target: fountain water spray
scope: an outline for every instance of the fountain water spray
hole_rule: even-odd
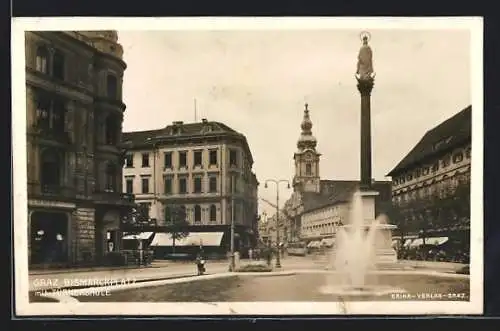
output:
[[[343,285],[354,288],[361,289],[365,287],[366,277],[367,273],[375,267],[375,256],[377,229],[380,222],[378,218],[367,225],[363,217],[363,209],[362,198],[359,193],[355,193],[352,201],[350,213],[350,224],[339,228],[337,232],[337,246],[335,251],[334,262],[335,268],[340,275]]]
[[[367,277],[369,273],[375,271],[376,267],[376,254],[378,246],[378,242],[384,238],[379,237],[380,230],[385,229],[392,226],[381,221],[386,217],[381,215],[374,220],[365,219],[364,215],[369,214],[364,212],[363,197],[361,192],[356,192],[352,197],[349,219],[349,224],[338,227],[335,248],[332,252],[330,258],[336,271],[327,277],[328,284],[321,291],[325,293],[352,296],[368,294],[375,295],[381,295],[388,292],[392,293],[401,291],[402,290],[389,287],[376,286],[367,282]]]

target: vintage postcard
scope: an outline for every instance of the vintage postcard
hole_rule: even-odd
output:
[[[477,17],[405,18],[213,18],[14,18],[12,24],[14,193],[15,311],[18,316],[108,315],[136,315],[405,314],[483,314],[483,20]]]

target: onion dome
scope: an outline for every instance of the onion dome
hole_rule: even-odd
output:
[[[311,130],[313,125],[309,113],[308,105],[306,102],[305,106],[304,115],[301,125],[302,131],[296,146],[300,149],[315,149],[317,142],[316,138],[312,134],[312,130]]]

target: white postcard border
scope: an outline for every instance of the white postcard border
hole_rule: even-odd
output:
[[[70,315],[191,315],[236,314],[264,315],[273,314],[378,314],[401,315],[424,314],[483,314],[483,20],[479,17],[401,18],[382,17],[362,18],[290,17],[286,18],[142,18],[97,18],[67,17],[63,18],[13,18],[12,23],[12,79],[13,197],[15,280],[15,307],[17,315],[43,315],[47,316]],[[472,144],[471,191],[470,302],[465,302],[400,302],[358,302],[336,303],[301,302],[190,303],[79,303],[75,304],[47,303],[30,303],[28,296],[29,282],[27,254],[27,225],[26,108],[24,32],[32,30],[121,30],[126,25],[128,30],[225,30],[229,29],[248,30],[287,29],[354,29],[358,30],[395,29],[415,29],[424,30],[447,29],[468,29],[471,34]]]

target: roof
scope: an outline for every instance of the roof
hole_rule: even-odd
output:
[[[304,209],[304,212],[308,212],[317,209],[333,204],[337,203],[350,201],[354,193],[360,189],[360,181],[336,180],[320,180],[320,193],[312,192],[302,192],[302,201]],[[390,193],[391,185],[391,181],[375,181],[373,184],[373,189],[377,191],[381,191],[388,190]]]
[[[395,168],[388,173],[388,176],[392,176],[397,175],[414,165],[422,163],[430,158],[443,154],[456,147],[471,141],[471,114],[472,106],[470,105],[458,113],[427,132],[416,145],[399,163]]]
[[[132,149],[149,148],[155,144],[160,144],[179,143],[179,141],[192,141],[197,139],[216,138],[226,137],[231,138],[235,138],[241,141],[250,156],[251,161],[254,162],[245,136],[223,123],[203,120],[202,122],[186,123],[178,121],[161,129],[140,131],[123,132],[122,137],[122,141],[126,149]]]

